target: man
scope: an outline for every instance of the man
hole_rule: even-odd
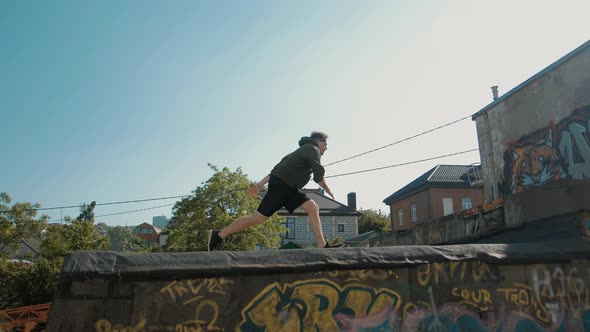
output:
[[[299,207],[308,213],[310,227],[315,237],[318,247],[339,247],[343,245],[329,245],[324,238],[321,226],[318,205],[301,190],[309,181],[313,172],[313,180],[317,183],[333,198],[334,197],[324,178],[325,171],[320,161],[321,157],[327,149],[327,137],[326,133],[313,131],[309,137],[302,137],[299,142],[299,148],[286,156],[278,163],[266,177],[256,184],[248,188],[246,192],[248,196],[257,195],[261,187],[268,183],[268,191],[259,206],[255,214],[239,218],[220,231],[214,230],[209,230],[208,251],[216,250],[227,236],[253,226],[263,223],[283,206],[291,213]]]

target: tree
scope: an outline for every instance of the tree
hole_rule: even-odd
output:
[[[33,257],[17,257],[21,260],[12,260],[19,241],[23,239],[29,239],[39,235],[40,231],[45,227],[48,219],[46,215],[36,218],[39,204],[23,203],[16,203],[11,206],[11,196],[7,193],[0,193],[0,290],[0,308],[7,308],[31,304],[42,303],[51,298],[53,291],[48,288],[43,277],[48,265],[40,264],[34,264],[29,261]],[[37,298],[40,293],[41,299]]]
[[[27,202],[23,203],[16,203],[11,206],[11,196],[3,191],[0,195],[0,258],[8,258],[12,256],[18,244],[21,239],[28,239],[38,234],[45,226],[49,217],[44,215],[36,219],[38,204],[32,204]]]
[[[142,240],[135,236],[131,230],[123,226],[107,227],[106,235],[108,236],[110,245],[109,246],[109,250],[120,251],[143,251],[146,249]]]
[[[65,256],[74,251],[81,250],[101,250],[109,248],[107,236],[101,235],[97,227],[93,223],[95,202],[83,206],[77,219],[65,217],[65,224],[47,224],[47,217],[43,216],[39,219],[35,219],[38,204],[18,203],[9,208],[10,196],[4,192],[0,196],[0,245],[4,248],[10,248],[16,240],[27,238],[40,233],[41,241],[40,253],[33,262],[13,261],[9,260],[6,255],[0,259],[0,308],[8,308],[50,302],[57,287],[59,272]]]
[[[221,229],[239,217],[254,213],[260,201],[260,197],[248,197],[245,193],[245,189],[252,183],[240,168],[233,172],[226,168],[219,170],[216,166],[209,164],[209,166],[214,172],[213,176],[200,186],[195,189],[192,196],[184,198],[173,207],[173,213],[169,227],[170,233],[167,242],[167,250],[174,251],[199,251],[207,250],[208,229]],[[273,216],[264,223],[228,237],[224,243],[223,248],[227,250],[254,250],[257,244],[267,247],[275,248],[279,246],[280,235],[285,229],[281,224],[282,217]]]
[[[365,210],[362,209],[358,211],[362,214],[359,218],[358,224],[359,226],[359,234],[365,233],[371,231],[376,231],[381,234],[383,234],[391,231],[391,226],[390,221],[387,215],[382,212],[381,210],[377,211],[371,209]]]

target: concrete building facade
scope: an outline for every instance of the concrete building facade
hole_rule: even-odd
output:
[[[578,182],[590,179],[590,40],[501,97],[494,96],[495,100],[472,117],[476,123],[482,167],[484,174],[484,193],[486,202],[536,189],[543,185],[566,180]],[[563,205],[563,200],[552,202],[554,206]]]

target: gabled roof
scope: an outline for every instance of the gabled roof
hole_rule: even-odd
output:
[[[36,257],[40,251],[40,242],[33,238],[27,239],[20,239],[14,242],[14,248],[6,247],[2,250],[6,252],[10,250],[14,250],[12,254],[12,258],[16,258],[17,259],[22,258],[28,256],[32,256]]]
[[[319,207],[320,211],[320,215],[347,216],[359,216],[362,214],[355,210],[324,195],[323,189],[319,188],[317,189],[302,189]],[[295,210],[293,214],[289,214],[289,212],[283,208],[278,211],[278,214],[282,216],[289,215],[306,215],[306,213],[303,209],[299,208]]]
[[[429,188],[467,188],[472,186],[473,177],[470,176],[470,172],[480,172],[481,168],[481,165],[438,165],[425,173],[407,185],[383,200],[383,203],[389,205],[394,202],[398,201],[419,192]]]
[[[479,111],[472,116],[472,120],[484,113],[496,105],[502,102],[509,97],[515,93],[519,90],[530,84],[567,61],[588,47],[590,47],[590,39],[583,44],[556,61],[539,72],[520,84],[489,104]]]
[[[146,222],[143,223],[139,225],[134,227],[134,229],[139,228],[151,228],[156,232],[154,233],[160,234],[162,230],[158,227],[154,226],[153,225]]]
[[[345,244],[351,247],[369,247],[370,242],[368,240],[372,238],[376,237],[380,235],[377,231],[373,230],[359,235],[355,237],[344,240]]]
[[[292,241],[288,241],[288,242],[278,248],[281,249],[303,249],[303,247],[297,243]]]

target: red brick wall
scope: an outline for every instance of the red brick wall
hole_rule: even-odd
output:
[[[391,206],[390,211],[392,225],[392,231],[406,230],[411,228],[419,222],[424,221],[429,219],[428,193],[427,191],[423,191],[400,201]],[[417,222],[411,222],[411,205],[416,204],[416,212]],[[399,208],[403,210],[403,225],[399,225],[398,213]]]
[[[443,198],[453,198],[454,212],[457,213],[462,210],[462,198],[471,198],[473,207],[483,204],[483,188],[479,188],[432,188],[418,193],[414,195],[399,201],[390,206],[391,226],[393,232],[410,229],[418,223],[433,219],[442,218],[444,214],[443,203]],[[412,203],[416,205],[417,219],[416,223],[411,221],[411,207]],[[398,214],[399,209],[403,209],[403,225],[399,225]]]
[[[159,237],[158,235],[153,228],[149,225],[141,225],[137,227],[136,228],[134,234],[139,238],[143,239],[142,240],[157,244],[159,243]],[[141,229],[150,229],[151,233],[147,234],[145,233],[141,233]]]
[[[463,210],[462,207],[462,198],[471,198],[473,208],[483,204],[483,188],[480,187],[475,189],[455,188],[433,188],[429,189],[430,193],[432,210],[433,219],[439,218],[444,216],[443,198],[452,198],[453,202],[454,212],[457,213]]]

